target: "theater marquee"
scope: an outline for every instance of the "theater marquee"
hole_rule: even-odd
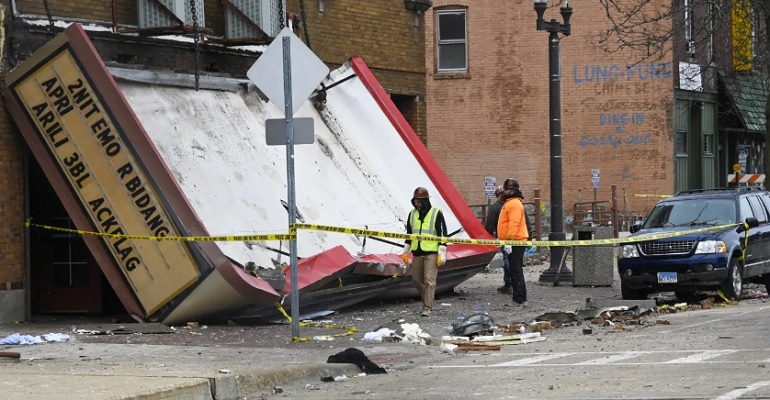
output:
[[[10,73],[6,79],[6,99],[11,113],[32,151],[46,173],[79,230],[116,235],[103,237],[86,235],[84,239],[127,310],[146,318],[157,312],[201,278],[201,271],[194,257],[194,246],[184,242],[125,238],[119,235],[146,236],[183,236],[172,209],[172,204],[159,188],[163,187],[151,173],[151,168],[165,168],[155,161],[148,162],[139,155],[141,143],[147,142],[145,133],[80,26],[73,25]]]

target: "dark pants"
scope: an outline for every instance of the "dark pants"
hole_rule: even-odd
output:
[[[527,297],[526,286],[523,271],[525,247],[521,246],[513,246],[511,249],[511,253],[507,255],[508,273],[510,277],[513,291],[512,298],[514,302],[522,303],[527,301]]]
[[[504,273],[503,277],[505,286],[506,285],[511,285],[512,281],[510,273],[509,265],[509,261],[506,253],[501,249],[503,264],[503,269]]]

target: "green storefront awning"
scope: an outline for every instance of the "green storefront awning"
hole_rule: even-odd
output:
[[[760,75],[752,74],[739,74],[725,73],[720,71],[719,76],[725,86],[726,91],[732,102],[735,108],[735,112],[742,122],[746,130],[754,132],[766,132],[766,120],[765,111],[769,93],[767,80]]]

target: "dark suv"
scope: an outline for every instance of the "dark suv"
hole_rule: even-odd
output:
[[[770,286],[770,193],[758,187],[740,187],[736,188],[704,189],[681,192],[658,203],[644,222],[631,228],[632,237],[665,234],[710,227],[726,226],[722,228],[622,245],[617,263],[623,299],[646,299],[649,293],[673,291],[679,299],[687,298],[699,290],[710,290],[721,289],[726,297],[739,300],[743,287],[743,282],[756,282]]]

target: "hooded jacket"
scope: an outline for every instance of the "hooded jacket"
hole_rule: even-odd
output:
[[[520,191],[516,190],[511,198],[506,199],[500,214],[497,227],[497,236],[499,240],[528,240],[529,236],[524,206],[522,202],[523,198]]]

